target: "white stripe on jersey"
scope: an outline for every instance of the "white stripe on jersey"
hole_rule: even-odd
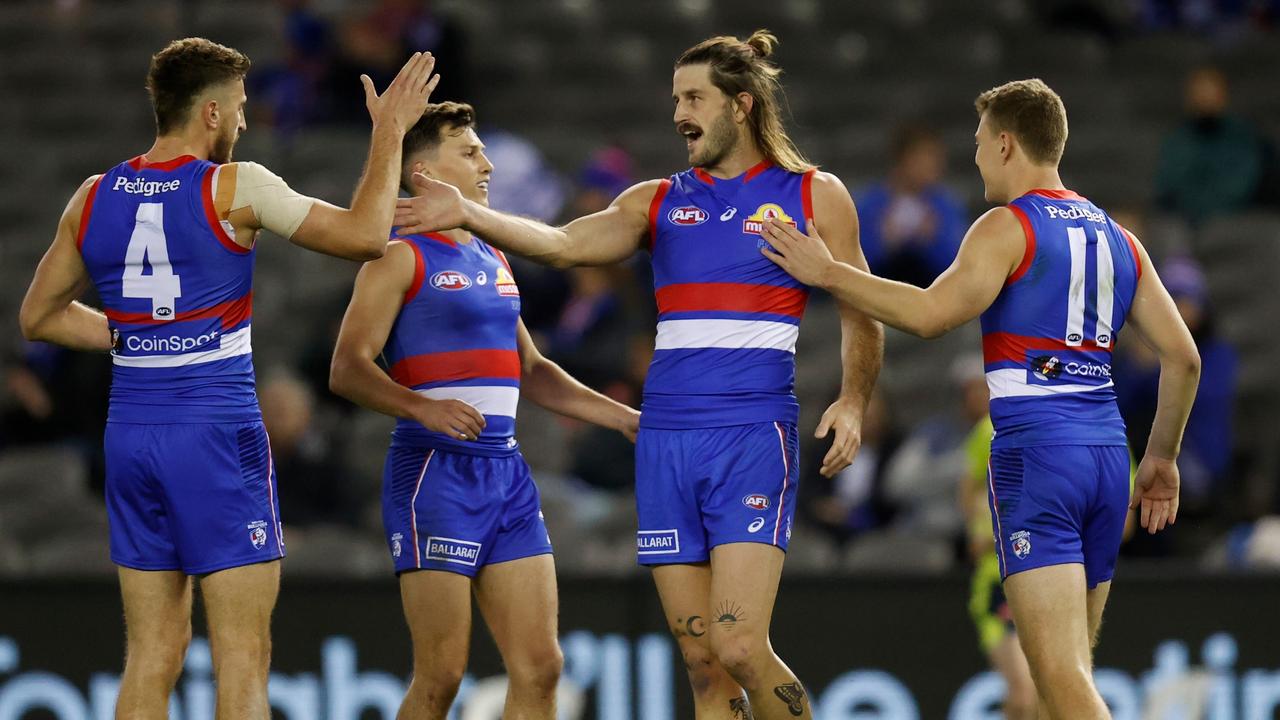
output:
[[[1080,393],[1112,387],[1114,383],[1110,380],[1102,384],[1094,385],[1079,384],[1037,385],[1026,383],[1027,369],[1006,368],[987,372],[986,377],[991,399],[1010,397],[1044,396],[1050,395]]]
[[[1112,347],[1113,333],[1115,282],[1115,275],[1110,243],[1101,229],[1096,229],[1097,239],[1097,322],[1095,334],[1095,343],[1101,347]]]
[[[506,386],[445,386],[414,391],[433,400],[457,399],[467,403],[484,415],[516,417],[519,397],[519,388]]]
[[[1080,346],[1083,342],[1083,333],[1085,306],[1086,262],[1087,240],[1084,229],[1080,227],[1068,227],[1067,231],[1070,254],[1070,274],[1065,342],[1069,346]]]
[[[793,324],[769,321],[717,319],[661,320],[657,325],[656,350],[707,348],[746,349],[775,349],[794,353],[800,327]]]
[[[179,367],[211,362],[251,354],[251,326],[247,326],[238,331],[222,335],[218,349],[206,351],[169,355],[112,356],[114,365],[129,367],[160,368],[165,367]]]

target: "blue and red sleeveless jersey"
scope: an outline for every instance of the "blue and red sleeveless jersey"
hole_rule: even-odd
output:
[[[250,339],[254,251],[237,245],[213,208],[213,187],[217,164],[187,156],[160,163],[149,163],[141,156],[112,168],[89,190],[76,243],[105,309],[112,335],[113,380],[110,397],[109,421],[136,423],[252,422],[260,419],[255,390]]]
[[[796,422],[799,408],[794,391],[796,341],[809,290],[761,254],[763,224],[774,218],[804,228],[805,219],[812,217],[810,188],[814,171],[795,174],[765,162],[732,179],[717,179],[698,168],[682,172],[661,183],[650,207],[650,238],[658,316],[655,351],[645,384],[641,426],[672,429],[731,426],[761,422]]]
[[[517,346],[517,330],[521,307],[519,291],[504,256],[476,238],[462,245],[440,234],[392,236],[404,242],[415,252],[415,275],[383,350],[383,358],[393,380],[431,399],[457,399],[469,403],[483,414],[487,424],[478,440],[465,441],[429,430],[413,420],[399,419],[393,435],[393,446],[427,447],[474,455],[504,456],[516,453],[515,426],[521,369]]]
[[[1142,269],[1134,239],[1093,203],[1071,191],[1034,190],[1008,204],[1025,230],[1026,246],[1024,258],[989,309],[981,315],[986,376],[990,393],[990,409],[995,432],[992,448],[1072,444],[1095,445],[1125,445],[1125,426],[1117,407],[1111,374],[1113,349],[1132,303]]]

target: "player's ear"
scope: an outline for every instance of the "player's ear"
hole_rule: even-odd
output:
[[[214,130],[218,128],[221,120],[221,113],[216,99],[210,99],[199,105],[203,123],[207,129]]]
[[[1000,152],[1003,162],[1007,163],[1011,158],[1013,150],[1013,137],[1007,132],[1002,131],[999,136],[1000,148]]]
[[[750,114],[754,106],[754,97],[749,93],[745,92],[741,92],[734,98],[735,102],[735,120],[739,122],[744,122]]]

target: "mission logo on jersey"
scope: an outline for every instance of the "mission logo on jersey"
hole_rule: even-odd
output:
[[[786,214],[780,205],[773,203],[766,203],[759,206],[756,211],[743,220],[743,233],[761,235],[766,221],[777,220],[794,227],[798,226],[795,220]]]
[[[519,296],[519,289],[510,272],[504,267],[499,267],[494,284],[500,296]]]

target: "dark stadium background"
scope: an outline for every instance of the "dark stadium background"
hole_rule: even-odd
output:
[[[16,309],[67,199],[82,179],[148,149],[154,131],[143,83],[149,56],[173,38],[200,34],[249,54],[249,125],[234,158],[264,163],[301,191],[341,204],[348,200],[366,153],[367,127],[357,75],[393,71],[410,48],[435,51],[444,80],[435,98],[474,102],[495,169],[494,205],[556,222],[597,207],[628,183],[681,170],[686,157],[671,123],[670,71],[678,52],[706,37],[767,27],[778,34],[793,137],[811,159],[842,178],[859,204],[895,172],[895,147],[921,136],[941,150],[941,185],[968,223],[986,208],[973,160],[974,95],[1009,79],[1039,76],[1063,95],[1071,123],[1063,180],[1133,229],[1206,320],[1196,338],[1224,359],[1202,388],[1206,467],[1183,468],[1198,478],[1176,527],[1155,539],[1137,537],[1125,547],[1098,657],[1098,683],[1119,718],[1174,717],[1253,720],[1276,717],[1280,703],[1280,502],[1279,292],[1280,256],[1280,4],[1270,0],[903,0],[899,2],[791,0],[220,1],[60,0],[0,3],[0,573],[0,720],[107,718],[124,639],[101,499],[101,442],[110,360],[22,342]],[[885,421],[870,489],[823,484],[812,461],[822,446],[805,441],[800,514],[775,619],[775,644],[808,684],[821,718],[989,718],[997,699],[967,615],[969,593],[956,488],[963,462],[954,448],[968,425],[963,398],[979,336],[974,326],[927,343],[889,329],[879,393]],[[274,695],[280,717],[374,718],[402,687],[409,663],[408,644],[376,508],[389,421],[336,400],[323,386],[331,343],[357,267],[262,237],[255,280],[255,351],[260,393],[279,459],[288,557],[276,620]],[[520,441],[541,485],[561,580],[566,677],[578,686],[581,718],[657,720],[687,716],[689,693],[647,576],[635,566],[628,446],[522,405]],[[652,339],[653,311],[644,259],[613,269],[561,273],[518,265],[527,321],[543,349],[588,383],[633,401]],[[838,322],[830,301],[812,298],[797,351],[802,438],[811,431],[838,384]],[[491,642],[477,630],[470,680],[456,717],[483,718],[484,679],[502,674]],[[211,718],[197,642],[173,717]],[[1186,84],[1194,71],[1202,83],[1224,78],[1230,101],[1216,118],[1188,110]],[[1136,391],[1127,422],[1140,444],[1147,400]],[[1185,715],[1143,714],[1162,701]]]

